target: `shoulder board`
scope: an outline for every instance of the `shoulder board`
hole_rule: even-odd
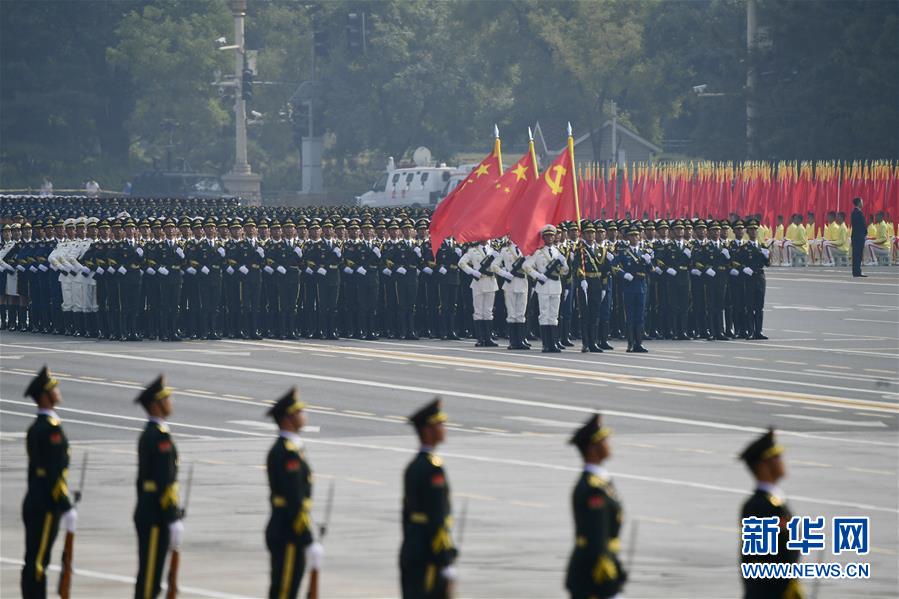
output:
[[[606,486],[607,482],[600,477],[595,475],[589,475],[587,481],[589,486],[597,488],[602,488]]]
[[[435,467],[441,467],[443,463],[441,458],[437,456],[432,454],[428,454],[427,458],[430,463]]]
[[[47,420],[48,424],[49,424],[54,427],[59,426],[60,422],[57,418],[52,417],[48,417]]]
[[[168,427],[166,425],[162,424],[156,423],[156,428],[162,433],[168,433],[169,431]]]
[[[769,494],[766,494],[766,498],[772,506],[779,507],[783,505],[783,501],[777,497],[773,495]]]
[[[284,441],[284,447],[289,451],[294,452],[298,452],[299,448],[291,441],[285,438]]]

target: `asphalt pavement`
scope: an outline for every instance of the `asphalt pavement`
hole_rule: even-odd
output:
[[[73,597],[116,598],[129,597],[138,562],[131,515],[135,504],[136,444],[145,416],[133,398],[160,372],[174,389],[175,411],[170,423],[183,463],[194,471],[182,556],[182,597],[262,597],[266,592],[269,568],[263,533],[269,510],[263,461],[276,432],[264,414],[269,403],[295,384],[309,407],[305,444],[316,479],[314,514],[321,518],[329,485],[334,485],[335,499],[321,583],[325,598],[399,597],[398,561],[402,470],[417,446],[405,417],[435,395],[443,396],[450,417],[448,442],[438,451],[446,463],[457,519],[459,596],[488,599],[562,597],[566,560],[573,544],[569,495],[580,469],[578,454],[567,442],[570,433],[595,409],[614,430],[609,467],[625,506],[623,552],[631,573],[626,598],[724,598],[740,596],[739,509],[753,482],[735,454],[769,425],[777,426],[786,449],[787,478],[782,485],[793,513],[815,516],[870,516],[872,550],[865,557],[824,555],[824,562],[868,561],[871,579],[803,583],[819,598],[895,597],[899,578],[899,268],[868,269],[869,279],[851,279],[843,269],[769,269],[764,341],[650,341],[648,354],[626,354],[620,340],[612,352],[582,355],[577,348],[553,355],[473,347],[473,341],[208,341],[123,343],[4,332],[0,336],[0,597],[16,596],[24,541],[20,514],[26,476],[24,434],[34,415],[34,403],[21,395],[30,377],[46,362],[60,381],[64,401],[58,412],[72,444],[72,486],[84,454],[90,454],[76,544]],[[62,542],[57,542],[51,563],[58,565]]]

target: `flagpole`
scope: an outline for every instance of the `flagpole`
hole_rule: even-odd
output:
[[[494,127],[495,143],[495,148],[494,152],[498,162],[498,166],[499,176],[502,176],[503,172],[503,167],[501,149],[501,142],[498,127],[495,123]]]
[[[571,125],[569,121],[567,125],[567,145],[571,167],[571,178],[575,202],[576,218],[576,224],[578,232],[578,244],[581,266],[580,271],[583,277],[582,280],[586,281],[586,266],[585,243],[581,226],[581,219],[574,155],[574,145]],[[586,306],[589,298],[586,290],[582,290],[584,294],[584,306]],[[582,291],[578,282],[577,292]],[[577,279],[577,273],[575,273],[575,279]]]

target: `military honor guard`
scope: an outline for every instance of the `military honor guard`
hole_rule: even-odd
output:
[[[134,523],[138,534],[139,552],[139,566],[134,595],[135,599],[154,599],[160,592],[162,574],[169,549],[177,550],[180,546],[183,534],[183,512],[179,504],[178,485],[177,479],[179,462],[177,450],[166,422],[173,409],[170,388],[166,386],[163,377],[159,376],[137,396],[135,403],[140,403],[149,416],[139,440],[138,447],[137,503],[134,515]]]
[[[584,467],[572,494],[572,506],[575,523],[575,546],[569,561],[565,585],[572,599],[603,599],[619,597],[628,576],[618,557],[620,546],[619,536],[622,523],[622,505],[607,470],[602,465],[611,455],[609,440],[611,429],[603,425],[600,414],[594,414],[587,421],[571,438],[570,443],[576,446],[584,462]]]
[[[419,451],[405,470],[402,515],[403,540],[400,552],[400,562],[402,593],[403,599],[442,599],[452,597],[456,574],[453,564],[458,554],[451,536],[452,517],[449,485],[442,459],[435,454],[437,446],[445,440],[447,415],[442,408],[442,402],[438,397],[408,418],[415,428],[420,444]]]
[[[526,259],[523,266],[526,273],[536,281],[535,286],[539,308],[539,321],[544,353],[557,353],[561,351],[559,340],[559,314],[562,291],[561,277],[570,271],[566,256],[555,247],[557,231],[555,226],[547,224],[540,231],[544,246]]]
[[[292,388],[271,407],[267,413],[276,423],[279,429],[278,437],[268,454],[266,464],[270,494],[271,514],[266,530],[266,543],[270,556],[270,584],[268,594],[269,599],[293,599],[297,597],[303,574],[307,568],[311,571],[320,569],[323,556],[323,549],[320,543],[314,541],[311,516],[312,496],[312,471],[305,457],[302,441],[299,434],[305,423],[304,403],[300,399],[296,389]]]
[[[495,272],[492,267],[498,255],[488,241],[483,241],[471,246],[458,261],[458,268],[472,278],[470,285],[473,303],[473,319],[477,342],[475,347],[494,347],[498,345],[491,339],[495,295],[499,288],[495,278]]]
[[[63,400],[56,380],[45,365],[32,380],[23,394],[37,404],[37,417],[27,431],[26,442],[28,457],[28,484],[22,510],[25,532],[25,557],[21,577],[21,590],[23,599],[44,599],[47,595],[47,574],[52,550],[61,520],[67,531],[74,533],[77,520],[77,513],[73,506],[76,498],[70,497],[67,481],[69,458],[69,444],[54,408]]]
[[[747,333],[752,340],[768,340],[767,336],[762,333],[766,284],[764,269],[770,265],[770,250],[759,242],[758,238],[759,222],[751,219],[746,226],[746,231],[749,238],[748,242],[740,246],[737,257],[743,266],[741,271],[746,277],[744,285]]]
[[[788,536],[787,525],[793,516],[786,504],[784,495],[778,484],[785,475],[785,468],[782,456],[784,449],[776,440],[774,430],[770,429],[747,446],[740,455],[740,459],[744,462],[755,480],[756,486],[751,497],[744,502],[741,512],[741,522],[748,518],[762,518],[777,517],[780,531],[777,537],[777,554],[755,555],[748,555],[741,551],[741,563],[797,563],[799,559],[799,549],[787,549]],[[804,595],[798,579],[772,578],[747,578],[743,577],[744,599],[802,599]]]
[[[502,288],[506,313],[506,320],[508,328],[509,343],[507,350],[530,350],[530,345],[527,340],[526,321],[527,302],[529,293],[529,286],[524,267],[525,257],[515,243],[507,239],[499,252],[499,259],[493,263],[494,272],[505,279]]]
[[[632,226],[626,230],[627,245],[620,249],[616,260],[625,311],[625,323],[628,345],[627,352],[640,353],[648,353],[642,344],[644,329],[644,319],[647,290],[647,277],[652,268],[652,253],[639,247],[638,239],[639,231],[636,227]]]

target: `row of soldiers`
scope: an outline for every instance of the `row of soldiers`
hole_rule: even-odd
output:
[[[402,595],[405,599],[452,598],[458,575],[454,566],[458,553],[452,537],[453,521],[450,488],[446,469],[436,450],[446,439],[447,413],[438,397],[409,417],[419,440],[419,450],[406,468],[403,476],[402,537],[399,560]],[[271,512],[264,536],[270,556],[270,583],[268,595],[271,599],[296,599],[305,570],[316,573],[322,566],[324,550],[314,531],[312,516],[312,471],[299,434],[306,422],[305,407],[294,387],[267,411],[280,430],[266,460]],[[611,456],[610,428],[603,424],[600,414],[594,414],[570,437],[584,464],[571,496],[575,536],[564,585],[573,599],[619,597],[629,576],[620,557],[623,503],[603,463]],[[60,522],[74,538],[77,521],[77,493],[69,491],[67,476],[69,464],[68,440],[55,409],[62,400],[57,381],[44,366],[24,392],[38,404],[37,418],[27,432],[28,486],[23,506],[26,552],[21,578],[22,596],[27,599],[46,597],[48,565]],[[134,599],[157,598],[170,549],[177,552],[183,539],[185,510],[179,499],[179,455],[167,421],[174,409],[170,390],[161,376],[140,393],[136,400],[149,416],[138,442],[137,501],[133,519],[140,549]],[[742,518],[780,516],[781,528],[792,518],[777,484],[784,475],[781,447],[770,430],[748,446],[740,455],[758,483],[754,493],[743,505]],[[745,597],[752,599],[790,599],[802,596],[795,580],[744,578]],[[797,563],[799,551],[786,549],[786,534],[781,534],[776,554],[742,557],[743,561]],[[169,584],[178,584],[170,572],[177,560],[171,558]]]
[[[758,240],[759,222],[687,220],[566,222],[540,231],[545,246],[527,257],[507,238],[458,245],[451,237],[433,248],[427,219],[334,216],[325,218],[285,217],[281,220],[199,217],[133,219],[129,217],[50,219],[4,225],[0,265],[3,302],[0,306],[0,326],[6,329],[132,341],[144,339],[296,338],[416,339],[423,337],[446,339],[475,338],[479,346],[495,346],[497,336],[509,337],[509,350],[529,349],[531,339],[542,338],[544,351],[557,351],[581,339],[583,352],[610,350],[609,339],[626,338],[631,351],[644,351],[642,339],[763,339],[764,269],[769,263],[769,249]]]

